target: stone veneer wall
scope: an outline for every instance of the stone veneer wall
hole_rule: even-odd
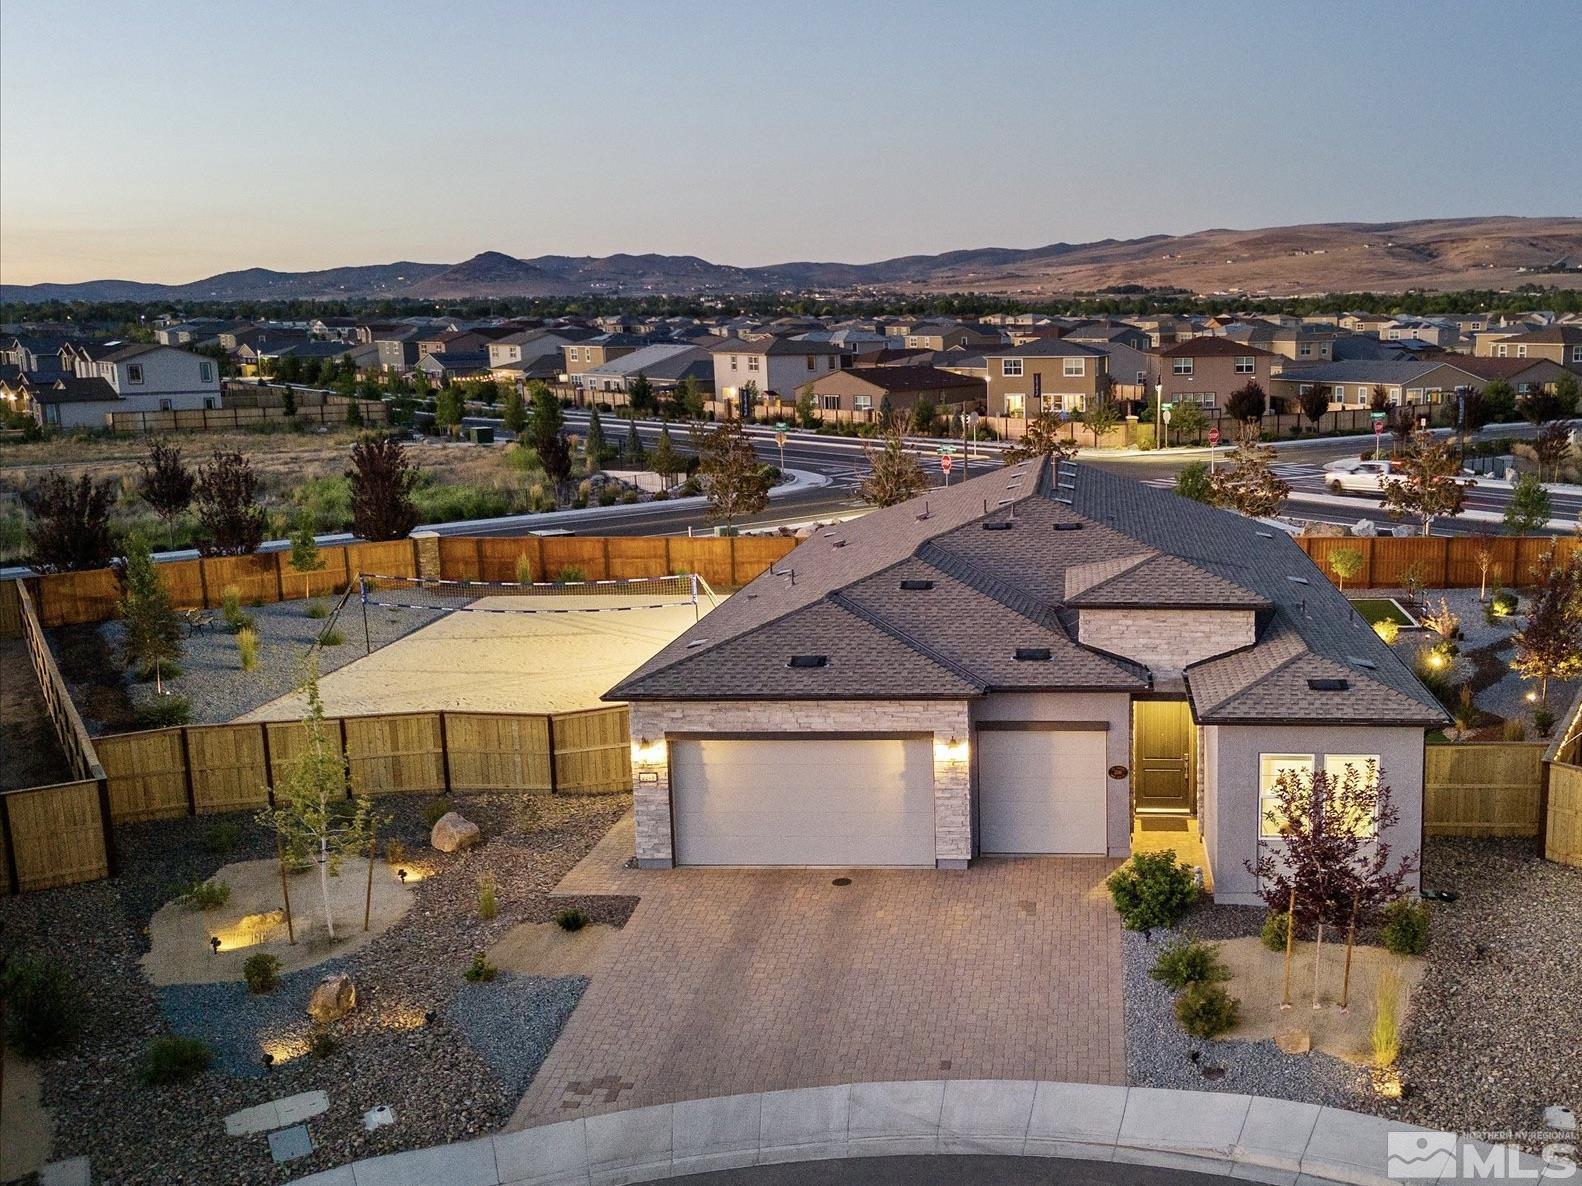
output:
[[[970,736],[966,701],[786,701],[644,701],[630,704],[631,737],[659,744],[669,733],[932,732],[938,744],[953,737],[965,743]],[[634,755],[633,778],[637,857],[641,866],[666,868],[674,862],[667,750],[661,745],[658,759],[645,763]],[[936,864],[964,868],[971,856],[970,762],[943,758],[936,745],[934,760],[934,793]],[[655,780],[645,780],[644,774],[656,774]]]
[[[1179,672],[1189,664],[1254,644],[1256,640],[1254,610],[1150,609],[1106,609],[1084,608],[1079,611],[1078,640],[1084,645],[1140,662],[1155,672]]]

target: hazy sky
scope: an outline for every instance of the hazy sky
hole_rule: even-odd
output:
[[[450,263],[489,248],[519,255],[665,251],[747,266],[808,258],[856,261],[982,245],[1019,246],[1233,226],[1466,215],[1582,213],[1582,113],[1576,105],[1582,2],[1174,3],[619,3],[171,2],[0,0],[0,279],[10,283],[115,278],[178,282],[252,265],[292,270],[407,259]]]

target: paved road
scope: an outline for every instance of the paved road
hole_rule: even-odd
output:
[[[1225,1177],[1166,1168],[1118,1163],[1024,1157],[931,1155],[879,1157],[780,1164],[690,1175],[669,1179],[685,1186],[1187,1186],[1224,1186]]]

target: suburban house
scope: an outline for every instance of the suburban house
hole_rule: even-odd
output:
[[[1066,340],[1094,346],[1109,344],[1120,344],[1139,352],[1148,350],[1152,345],[1151,336],[1141,328],[1126,323],[1107,320],[1100,320],[1084,323],[1074,327],[1062,335]]]
[[[1437,361],[1446,362],[1476,378],[1478,388],[1497,380],[1506,382],[1519,394],[1526,394],[1535,390],[1552,389],[1566,374],[1567,368],[1550,359],[1479,357],[1463,355],[1441,356]]]
[[[1269,812],[1282,770],[1376,769],[1392,789],[1400,820],[1386,837],[1404,854],[1420,844],[1425,731],[1448,723],[1442,707],[1284,532],[1101,470],[1039,458],[819,531],[605,694],[630,706],[638,864],[649,868],[678,865],[929,866],[962,868],[986,854],[1128,855],[1137,837],[1158,831],[1204,873],[1219,902],[1254,903],[1259,885],[1245,865],[1280,837]]]
[[[439,353],[424,353],[419,359],[414,369],[416,374],[428,380],[461,380],[485,377],[489,371],[488,354],[482,350],[464,352],[447,350]]]
[[[1021,418],[1047,413],[1080,411],[1109,382],[1108,355],[1095,348],[1057,338],[1044,338],[983,352],[987,368],[987,407],[989,416]]]
[[[1220,335],[1234,342],[1253,346],[1280,355],[1298,364],[1326,362],[1332,358],[1333,343],[1338,335],[1332,327],[1303,324],[1278,324],[1262,320],[1235,323],[1221,331]]]
[[[928,399],[937,411],[970,404],[974,409],[984,398],[985,386],[980,379],[964,376],[932,366],[894,366],[854,367],[829,373],[814,381],[811,386],[816,408],[823,412],[867,413],[880,411],[886,404],[896,413],[915,410],[919,400]]]
[[[561,348],[564,360],[564,374],[574,387],[582,387],[579,377],[585,372],[631,353],[649,343],[646,338],[637,335],[620,332],[599,335],[579,341],[574,340]]]
[[[849,354],[834,343],[766,336],[747,339],[731,338],[710,348],[713,357],[714,389],[719,400],[728,404],[739,405],[741,391],[749,383],[754,383],[761,397],[775,397],[786,403],[794,403],[802,386],[822,376],[840,369]]]
[[[1546,328],[1518,334],[1491,343],[1490,353],[1497,358],[1524,358],[1547,359],[1582,373],[1582,325],[1554,325]]]
[[[1272,395],[1292,403],[1315,383],[1329,387],[1330,409],[1368,409],[1371,405],[1373,388],[1384,387],[1388,405],[1439,404],[1447,398],[1454,400],[1457,386],[1481,389],[1485,381],[1471,372],[1450,364],[1445,356],[1420,360],[1381,360],[1336,362],[1313,367],[1291,368],[1275,378],[1270,389]]]
[[[707,349],[680,343],[657,343],[646,346],[582,373],[578,378],[578,389],[590,393],[626,393],[639,374],[644,376],[655,391],[669,391],[688,378],[696,379],[700,392],[709,393],[712,389],[714,371],[712,357]]]
[[[955,348],[974,351],[1001,346],[1007,340],[1000,331],[951,321],[936,322],[919,322],[909,327],[904,335],[905,348],[941,351]]]
[[[102,429],[108,427],[107,413],[175,411],[219,408],[221,400],[218,370],[215,360],[161,344],[112,342],[94,346],[72,346],[71,369],[35,380],[23,374],[19,394],[26,399],[33,416],[40,425]]]
[[[1216,336],[1190,338],[1157,351],[1153,380],[1164,403],[1195,402],[1207,409],[1222,407],[1229,394],[1255,381],[1267,392],[1272,391],[1271,382],[1287,361],[1280,354],[1224,337]]]

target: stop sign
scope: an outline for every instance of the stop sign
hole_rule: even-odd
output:
[[[949,475],[952,469],[952,457],[949,455],[945,455],[940,458],[941,471],[944,475]]]
[[[1211,446],[1219,444],[1220,436],[1219,428],[1211,428],[1208,433],[1208,439]]]

